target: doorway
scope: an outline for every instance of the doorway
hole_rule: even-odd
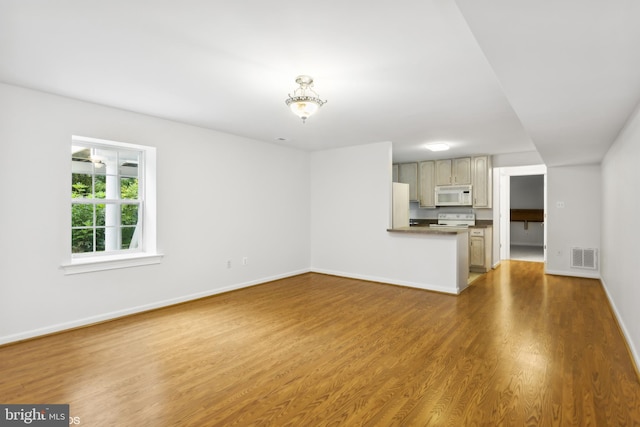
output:
[[[546,230],[545,226],[546,212],[546,166],[542,165],[535,166],[500,168],[499,172],[500,180],[500,194],[499,201],[500,219],[499,223],[500,233],[500,259],[511,259],[540,262],[544,262],[546,258]]]

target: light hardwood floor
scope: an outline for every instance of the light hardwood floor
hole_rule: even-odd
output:
[[[586,426],[640,425],[640,382],[599,280],[544,276],[541,263],[510,261],[483,276],[458,296],[316,274],[307,274],[61,334],[0,347],[0,403],[70,403],[71,416],[80,417],[81,426],[325,426],[332,425],[409,426],[418,425],[451,426]]]

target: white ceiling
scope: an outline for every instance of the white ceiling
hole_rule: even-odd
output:
[[[0,0],[0,81],[275,143],[311,150],[392,140],[395,162],[476,154],[504,154],[537,151],[548,166],[599,162],[640,100],[640,2],[634,0],[461,0],[341,1],[245,0]],[[315,78],[315,89],[328,103],[304,124],[287,109],[284,100],[295,88],[295,76],[307,73]],[[438,156],[423,150],[424,143],[448,140],[453,149]]]

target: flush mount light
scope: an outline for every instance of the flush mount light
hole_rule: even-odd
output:
[[[89,157],[90,161],[94,164],[96,168],[100,168],[104,167],[106,160],[107,160],[105,156],[99,155],[97,154],[97,150],[93,147],[90,152],[90,156]]]
[[[450,149],[449,145],[445,143],[431,143],[424,146],[428,149],[428,150],[436,152],[437,151],[445,151]]]
[[[312,89],[313,85],[313,80],[310,76],[300,75],[295,80],[299,85],[299,87],[295,89],[293,96],[289,93],[289,98],[285,101],[293,113],[302,119],[303,123],[323,105],[327,102],[320,99],[318,94]]]

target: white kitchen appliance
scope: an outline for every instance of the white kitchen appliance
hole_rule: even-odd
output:
[[[475,213],[438,213],[438,224],[430,224],[430,227],[439,228],[467,228],[471,226],[475,226]]]
[[[392,228],[409,227],[410,225],[410,205],[409,184],[401,183],[395,183],[394,181],[392,189],[393,206],[392,215]]]
[[[454,186],[435,186],[435,206],[472,206],[472,185],[456,185]]]

